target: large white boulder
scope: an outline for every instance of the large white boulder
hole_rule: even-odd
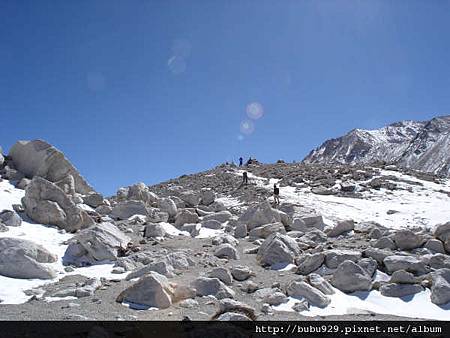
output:
[[[276,233],[269,236],[262,244],[259,248],[257,254],[256,258],[257,262],[261,265],[273,265],[279,263],[293,263],[295,258],[300,254],[300,248],[295,240],[288,236]]]
[[[265,201],[255,206],[249,207],[239,218],[237,223],[246,224],[249,231],[259,226],[271,223],[281,222],[281,215],[277,210],[272,208],[268,200]]]
[[[346,260],[339,265],[333,275],[331,279],[331,284],[338,289],[344,292],[365,291],[370,291],[372,281],[371,278],[364,269],[357,264],[350,260]]]
[[[129,218],[135,215],[141,215],[146,216],[148,213],[145,203],[143,201],[131,200],[128,200],[120,202],[114,206],[110,214],[112,218],[117,219],[124,220]]]

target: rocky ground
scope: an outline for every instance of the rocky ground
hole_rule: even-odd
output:
[[[262,164],[255,162],[244,168],[226,164],[202,173],[184,176],[153,186],[142,183],[120,189],[115,196],[105,198],[92,189],[58,150],[41,142],[20,144],[5,159],[1,173],[4,180],[16,186],[3,192],[23,197],[20,203],[12,202],[0,215],[0,275],[10,279],[4,281],[43,280],[40,284],[25,290],[28,300],[20,304],[0,303],[0,319],[17,320],[90,320],[94,319],[157,320],[298,320],[337,319],[341,320],[370,319],[377,320],[396,319],[400,313],[409,318],[443,318],[450,313],[450,222],[425,226],[426,219],[406,218],[409,224],[378,223],[371,216],[350,218],[343,212],[327,218],[321,212],[339,205],[339,201],[364,201],[372,199],[421,195],[427,202],[431,197],[448,204],[449,188],[446,180],[428,174],[401,170],[391,166],[346,166],[291,164]],[[368,306],[373,295],[386,302],[411,306],[411,311],[375,313],[378,308]],[[59,244],[51,247],[41,238],[24,236],[28,228],[49,230],[48,225],[55,227],[53,236],[62,236]],[[281,205],[274,205],[270,196],[274,182],[282,187]],[[379,219],[396,219],[400,211],[390,208]],[[305,204],[316,196],[330,200],[319,200],[321,210]],[[110,267],[108,274],[85,274],[97,267]],[[249,175],[249,185],[241,184],[244,169]],[[30,158],[41,166],[26,166]],[[419,312],[430,308],[433,313]]]

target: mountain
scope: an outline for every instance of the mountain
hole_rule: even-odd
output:
[[[309,154],[302,162],[307,163],[334,164],[367,164],[382,161],[403,167],[450,177],[450,116],[435,117],[428,121],[405,121],[397,122],[375,130],[354,129],[342,137],[328,140]]]

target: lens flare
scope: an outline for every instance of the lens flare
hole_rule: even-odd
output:
[[[185,60],[181,57],[175,56],[173,56],[168,60],[167,65],[168,67],[171,72],[176,75],[183,73],[186,69],[186,64]]]
[[[264,111],[263,107],[260,103],[256,102],[251,102],[253,103],[248,104],[246,108],[246,112],[248,117],[251,119],[256,120],[262,117],[264,113]]]
[[[255,129],[254,123],[250,120],[244,120],[246,121],[242,121],[240,125],[240,129],[241,133],[245,135],[249,135],[253,133]]]

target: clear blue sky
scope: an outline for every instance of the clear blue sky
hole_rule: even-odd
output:
[[[312,149],[328,138],[338,136],[353,128],[374,128],[402,119],[424,119],[449,113],[450,95],[450,1],[439,0],[333,1],[195,0],[191,1],[111,0],[44,1],[0,0],[0,144],[6,152],[16,140],[42,138],[62,149],[94,187],[105,194],[111,194],[119,187],[142,181],[148,184],[207,169],[228,160],[251,156],[265,162],[300,160]],[[263,111],[263,116],[247,124],[247,106],[254,102],[260,103],[252,113]]]

